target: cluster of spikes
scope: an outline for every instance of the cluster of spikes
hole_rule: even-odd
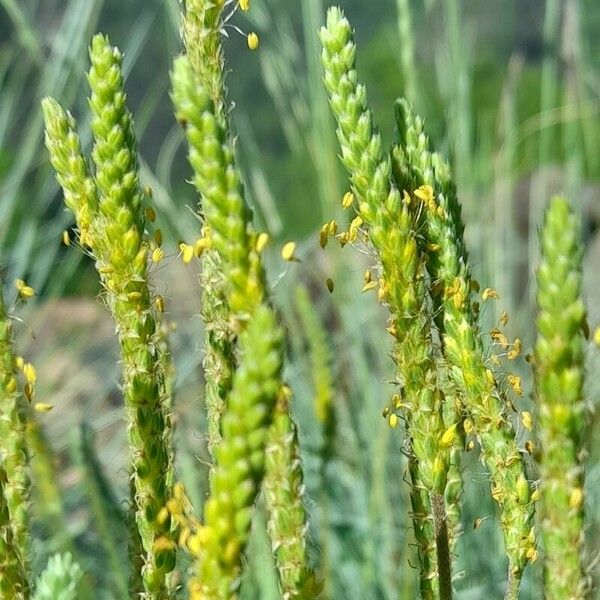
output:
[[[534,420],[529,410],[518,411],[511,398],[524,396],[521,376],[502,369],[503,361],[515,361],[523,352],[521,339],[510,340],[502,330],[509,320],[505,311],[489,337],[489,350],[484,347],[478,319],[482,303],[499,299],[499,294],[490,287],[482,291],[470,272],[457,193],[447,162],[432,150],[422,121],[404,98],[396,102],[396,139],[390,152],[386,152],[367,102],[366,88],[359,83],[355,66],[356,50],[352,29],[340,8],[331,8],[320,34],[325,85],[336,122],[342,161],[350,177],[351,189],[342,199],[342,209],[355,211],[347,231],[340,232],[336,220],[323,224],[318,241],[324,249],[332,236],[343,246],[352,243],[371,256],[374,265],[365,271],[363,291],[377,290],[377,298],[388,309],[398,390],[382,413],[392,428],[404,423],[409,477],[411,484],[412,519],[418,554],[421,598],[452,598],[454,575],[452,559],[460,528],[461,454],[476,449],[490,476],[490,494],[497,503],[508,565],[505,599],[517,598],[525,568],[539,557],[535,518],[536,503],[541,500],[547,590],[570,587],[576,595],[550,593],[550,598],[585,597],[585,577],[582,562],[582,446],[585,421],[581,387],[583,337],[580,256],[574,242],[579,234],[578,223],[567,202],[557,197],[550,206],[546,227],[550,227],[559,212],[571,227],[562,235],[564,255],[554,257],[564,270],[562,276],[572,281],[572,296],[560,303],[570,308],[560,331],[540,332],[540,343],[545,351],[559,342],[578,351],[564,352],[563,367],[576,374],[564,414],[577,414],[579,430],[575,437],[565,419],[561,432],[548,414],[549,377],[558,387],[557,371],[551,377],[547,357],[526,355],[527,362],[535,363],[542,447],[536,452],[531,436]],[[562,455],[563,467],[573,473],[573,481],[563,493],[565,512],[574,511],[571,539],[556,522],[550,525],[548,514],[557,515],[551,499],[545,499],[544,489],[559,486],[557,473],[549,470],[557,465],[558,443],[569,447]],[[545,229],[542,238],[543,263],[539,272],[540,324],[551,327],[544,311],[555,309],[561,286],[549,287],[550,257],[562,243]],[[536,456],[541,476],[537,481],[527,456]],[[575,551],[558,551],[556,537]]]
[[[74,117],[52,98],[42,100],[48,152],[76,227],[63,234],[64,245],[77,247],[93,259],[118,336],[130,456],[129,581],[122,593],[147,600],[171,600],[178,596],[177,550],[192,557],[187,589],[190,600],[235,600],[245,565],[244,555],[259,502],[263,505],[283,599],[311,600],[322,596],[323,588],[308,552],[308,524],[297,430],[291,415],[293,392],[283,378],[286,338],[270,298],[262,255],[270,236],[255,230],[238,165],[229,119],[221,41],[236,10],[249,11],[250,0],[185,0],[181,29],[185,52],[174,60],[171,76],[174,113],[184,130],[201,226],[196,242],[179,242],[179,254],[185,265],[200,264],[201,311],[204,327],[204,395],[208,425],[207,444],[211,459],[208,492],[201,515],[196,513],[175,473],[172,367],[164,320],[165,300],[152,289],[153,266],[166,258],[150,190],[140,186],[133,118],[126,105],[121,54],[102,34],[92,38],[89,75],[92,140],[91,159],[84,155]],[[582,560],[584,537],[584,470],[586,415],[583,391],[585,311],[581,298],[580,222],[566,200],[556,197],[549,206],[541,236],[541,262],[538,272],[538,339],[533,353],[524,357],[534,368],[538,418],[514,405],[524,391],[521,377],[505,368],[524,354],[522,340],[505,335],[509,315],[503,311],[484,348],[479,318],[484,303],[500,300],[494,288],[480,288],[470,271],[457,192],[448,164],[431,148],[423,123],[404,99],[396,103],[396,140],[390,152],[385,150],[355,68],[356,49],[352,29],[340,9],[332,8],[320,33],[325,84],[336,123],[342,159],[352,186],[342,199],[342,209],[353,214],[345,230],[333,219],[319,230],[319,244],[324,250],[332,237],[342,246],[358,246],[374,262],[363,274],[362,293],[374,292],[388,312],[396,388],[382,412],[390,427],[403,433],[421,598],[451,600],[456,576],[453,560],[461,530],[461,463],[464,452],[476,451],[489,474],[490,494],[497,504],[507,561],[506,600],[517,599],[526,566],[539,559],[538,528],[543,542],[544,578],[549,598],[588,598],[589,586]],[[30,599],[29,530],[30,454],[36,447],[31,407],[43,414],[53,405],[34,401],[37,369],[16,354],[10,313],[0,293],[0,598]],[[335,424],[327,342],[303,288],[296,297],[298,312],[310,339],[316,418],[330,439]],[[69,554],[53,558],[35,587],[51,597],[76,586],[85,578]],[[296,243],[288,242],[280,249],[283,261],[298,262]],[[23,302],[36,293],[24,280],[15,281],[17,295]],[[246,36],[249,49],[258,48],[258,36],[253,32]],[[322,449],[323,465],[332,449],[327,440]],[[540,477],[531,476],[534,461]]]

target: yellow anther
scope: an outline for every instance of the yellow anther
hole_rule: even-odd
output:
[[[250,0],[239,0],[239,6],[242,11],[247,12],[250,8]]]
[[[154,540],[152,547],[154,551],[166,551],[175,550],[176,546],[175,542],[164,536],[160,536]]]
[[[187,546],[188,541],[191,534],[191,531],[189,527],[183,527],[181,531],[180,532],[178,540],[178,545],[183,548]]]
[[[162,246],[163,239],[162,232],[160,229],[156,229],[154,233],[154,239],[157,246]]]
[[[156,518],[158,523],[162,525],[166,522],[169,517],[169,512],[166,507],[162,507],[159,512]]]
[[[179,514],[183,513],[183,507],[181,503],[178,499],[173,498],[168,500],[166,504],[166,508],[170,514]]]
[[[204,236],[195,241],[193,248],[194,254],[198,259],[204,252],[204,251],[211,247],[212,243],[210,237]]]
[[[282,259],[289,262],[297,260],[296,256],[295,258],[296,243],[291,241],[286,243],[282,248],[281,253]]]
[[[346,209],[352,206],[353,203],[355,198],[353,193],[349,191],[344,194],[344,195],[342,199],[342,205],[343,209]]]
[[[441,448],[444,449],[449,447],[455,442],[456,436],[457,422],[446,429],[441,438],[440,443]]]
[[[507,375],[507,380],[517,395],[521,396],[523,395],[522,382],[521,378],[519,376],[512,374]]]
[[[366,292],[376,288],[378,285],[377,281],[370,281],[363,286],[362,291],[362,292]]]
[[[385,302],[384,301],[387,296],[388,290],[388,286],[386,282],[382,277],[379,281],[378,297],[378,301],[381,303]]]
[[[507,356],[509,360],[513,360],[517,358],[520,354],[522,349],[522,343],[520,339],[516,338],[514,341],[512,349],[508,351]]]
[[[535,449],[534,443],[530,440],[527,440],[525,443],[525,449],[529,454],[533,454],[533,453]]]
[[[146,218],[151,222],[155,222],[156,218],[156,214],[155,210],[151,207],[146,207],[145,212]]]
[[[509,320],[509,316],[507,311],[505,310],[504,310],[501,315],[499,320],[500,324],[504,327],[508,324]]]
[[[21,297],[26,298],[30,298],[34,296],[35,292],[33,288],[27,285],[24,280],[20,279],[15,279],[15,286]]]
[[[127,299],[132,302],[139,302],[139,301],[142,297],[142,293],[138,291],[132,291],[134,292],[129,292],[127,295]]]
[[[71,240],[70,241],[70,236],[68,230],[64,230],[62,234],[62,241],[65,246],[70,246]]]
[[[43,403],[39,402],[34,405],[34,408],[37,412],[42,413],[46,413],[50,411],[54,408],[54,405],[47,403]]]
[[[255,248],[258,253],[262,252],[267,245],[270,239],[270,238],[269,234],[265,232],[261,232],[258,236],[256,240]]]
[[[26,380],[30,385],[35,385],[37,377],[36,368],[30,363],[24,363],[22,370]]]
[[[259,44],[259,39],[258,35],[254,32],[252,32],[247,35],[247,43],[250,50],[255,50],[258,48]]]
[[[531,497],[531,501],[534,502],[538,501],[540,498],[541,494],[539,488],[537,488],[532,492]]]
[[[427,204],[430,204],[434,199],[434,195],[433,188],[428,185],[423,185],[418,188],[414,191],[414,195],[418,198],[423,201]]]
[[[521,413],[521,417],[523,424],[523,426],[529,431],[533,430],[532,429],[533,422],[531,413],[528,411],[524,411]]]
[[[389,413],[388,421],[391,428],[396,428],[398,423],[398,417],[395,413],[391,413],[390,415]]]
[[[164,313],[165,311],[165,303],[163,297],[159,295],[157,295],[154,299],[154,303],[156,308],[160,313]]]
[[[493,299],[496,300],[501,299],[499,295],[494,289],[490,288],[485,288],[483,292],[482,293],[482,299],[485,301],[489,299]]]
[[[163,249],[158,247],[153,250],[151,257],[152,255],[152,262],[157,263],[161,262],[164,258],[165,254]]]
[[[348,232],[343,232],[339,234],[338,234],[337,238],[339,242],[341,247],[343,247],[350,241],[349,238]]]
[[[326,222],[321,228],[319,234],[319,243],[321,247],[323,249],[327,246],[329,233],[329,226]]]
[[[363,217],[357,216],[351,221],[349,228],[349,232],[352,232],[357,231],[361,227],[364,222],[362,218]]]
[[[467,451],[471,451],[475,446],[475,442],[472,440],[470,440],[466,445],[466,449]]]
[[[19,356],[16,356],[14,361],[15,367],[16,369],[21,370],[23,369],[25,363],[23,357]]]
[[[331,220],[328,224],[328,229],[329,235],[334,236],[337,234],[338,228],[338,224],[336,220]]]
[[[571,491],[569,498],[569,504],[572,509],[577,509],[581,507],[583,503],[584,497],[584,493],[582,487],[574,487]]]
[[[192,260],[194,256],[194,247],[186,243],[182,242],[179,245],[181,256],[184,264],[189,264]]]
[[[334,289],[334,283],[332,279],[331,278],[327,278],[326,282],[327,288],[330,293],[333,293]]]
[[[474,429],[474,425],[472,420],[468,418],[464,418],[463,426],[464,430],[467,435],[471,433]]]
[[[526,556],[530,561],[532,563],[536,562],[536,561],[538,557],[538,552],[536,548],[535,547],[531,547],[526,551]]]
[[[490,335],[493,341],[501,345],[504,349],[508,348],[509,344],[508,339],[499,329],[495,328],[491,330]]]
[[[9,394],[10,394],[14,393],[17,389],[17,381],[15,377],[11,376],[5,384],[5,391]]]

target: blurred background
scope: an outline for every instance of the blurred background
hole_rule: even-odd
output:
[[[128,490],[127,461],[113,326],[101,302],[96,274],[89,258],[61,243],[62,232],[71,226],[44,149],[40,98],[51,94],[76,115],[85,147],[90,144],[86,81],[87,47],[93,33],[102,30],[124,52],[127,90],[139,143],[142,184],[151,186],[168,257],[153,273],[153,285],[166,299],[175,370],[178,471],[197,507],[201,506],[208,468],[202,394],[200,297],[197,263],[186,267],[177,256],[178,240],[194,241],[199,231],[181,130],[174,120],[168,91],[170,62],[180,50],[178,0],[0,0],[0,261],[9,300],[17,297],[11,282],[21,276],[38,291],[35,302],[15,307],[19,348],[38,368],[38,399],[56,405],[33,426],[36,531],[35,568],[41,569],[49,553],[70,548],[84,567],[96,598],[122,598],[125,532],[120,520]],[[224,42],[238,153],[258,226],[272,234],[268,275],[289,336],[287,377],[295,392],[294,413],[299,424],[315,558],[324,572],[329,599],[415,598],[416,574],[401,434],[388,428],[380,413],[393,392],[394,369],[384,331],[385,315],[370,294],[360,294],[363,270],[373,264],[372,257],[331,241],[325,252],[318,245],[318,230],[324,220],[345,219],[340,200],[348,185],[338,159],[334,128],[322,86],[317,33],[327,5],[323,0],[252,0],[250,13],[234,14]],[[537,263],[537,233],[546,203],[554,192],[566,193],[583,217],[587,298],[591,331],[600,324],[600,236],[600,3],[596,0],[339,0],[356,30],[359,76],[367,84],[371,106],[386,143],[393,140],[393,100],[405,94],[425,120],[434,145],[450,159],[459,188],[473,269],[482,285],[497,288],[502,300],[484,309],[484,330],[494,326],[504,308],[510,312],[509,334],[521,337],[527,350],[533,342],[534,269]],[[476,456],[465,456],[466,503],[456,565],[459,599],[500,598],[506,568],[485,474]],[[278,599],[263,518],[260,514],[253,535],[242,594],[245,599]],[[591,444],[588,474],[589,558],[594,561],[600,531],[598,445]],[[330,394],[336,415],[333,435],[315,417],[315,396]],[[278,259],[282,243],[296,240],[301,262],[290,265]],[[535,598],[541,570],[530,567],[522,598]],[[593,371],[600,363],[596,350],[590,347],[589,403],[598,397]],[[257,31],[261,41],[258,51],[249,51],[243,33]],[[531,392],[531,372],[525,362],[519,368]],[[332,294],[326,288],[327,277],[336,285]],[[531,409],[527,393],[520,405]]]

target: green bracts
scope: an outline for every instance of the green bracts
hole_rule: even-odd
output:
[[[545,222],[540,234],[541,262],[537,272],[538,334],[535,353],[536,397],[539,420],[541,495],[541,521],[545,555],[544,570],[546,598],[550,600],[570,600],[587,598],[586,580],[582,563],[584,516],[584,460],[583,435],[586,430],[586,409],[583,395],[585,310],[582,299],[582,268],[581,223],[565,199],[558,197],[553,199],[546,214]]]

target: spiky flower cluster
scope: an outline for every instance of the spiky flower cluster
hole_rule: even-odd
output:
[[[582,561],[584,505],[584,458],[583,433],[586,429],[586,409],[583,397],[585,309],[582,300],[582,254],[580,238],[581,223],[565,199],[557,197],[550,204],[540,236],[541,248],[541,262],[537,272],[538,334],[535,357],[536,391],[538,407],[540,439],[539,465],[542,484],[541,495],[542,528],[545,554],[545,583],[547,598],[557,600],[588,598]]]
[[[321,30],[325,81],[332,109],[337,121],[341,155],[359,202],[358,214],[368,228],[368,239],[377,252],[383,273],[380,283],[381,298],[388,306],[392,316],[391,331],[397,342],[394,350],[401,383],[401,393],[396,399],[394,409],[400,409],[407,422],[412,454],[410,473],[413,479],[413,502],[415,530],[421,549],[421,577],[423,594],[429,597],[437,574],[434,534],[428,520],[432,519],[432,497],[444,495],[449,464],[449,444],[445,441],[454,429],[445,428],[442,412],[442,399],[438,386],[431,341],[431,325],[427,305],[423,262],[418,251],[415,216],[410,206],[417,201],[406,192],[403,196],[393,183],[390,158],[383,151],[381,137],[374,127],[372,115],[367,107],[365,87],[358,83],[354,64],[356,50],[350,25],[339,9],[333,8],[328,12],[326,27]],[[439,567],[449,571],[447,542],[438,537],[437,557],[444,560]],[[444,507],[443,500],[436,505]]]
[[[459,392],[465,413],[473,420],[473,432],[481,444],[481,460],[490,468],[492,496],[500,505],[506,552],[509,559],[509,578],[512,586],[517,588],[526,564],[537,557],[536,542],[533,527],[534,502],[508,409],[508,405],[491,370],[487,367],[476,318],[471,302],[471,291],[475,287],[470,274],[456,189],[449,176],[449,168],[439,156],[430,152],[422,121],[414,116],[406,102],[397,104],[398,129],[400,133],[400,143],[394,150],[395,177],[398,185],[409,189],[418,186],[419,209],[423,215],[423,249],[427,257],[427,267],[433,284],[432,293],[435,304],[439,306],[440,326],[444,355],[450,367],[450,375]]]
[[[207,378],[214,378],[206,398],[209,411],[209,437],[215,465],[211,478],[211,493],[205,508],[206,527],[210,526],[210,508],[228,493],[244,497],[245,505],[236,505],[231,519],[246,519],[252,512],[265,467],[265,489],[270,483],[292,477],[289,489],[270,485],[272,493],[266,495],[270,526],[283,591],[291,597],[297,597],[302,591],[307,568],[305,512],[302,503],[302,480],[299,462],[287,463],[294,458],[286,444],[293,443],[292,454],[297,451],[297,440],[287,435],[294,427],[287,409],[277,412],[278,419],[272,425],[274,402],[257,425],[257,431],[236,431],[238,447],[243,440],[243,433],[258,441],[260,430],[268,431],[268,446],[256,446],[254,488],[241,491],[245,484],[226,468],[228,454],[221,450],[233,443],[232,432],[226,429],[239,372],[254,360],[242,343],[236,348],[235,336],[240,333],[242,341],[261,314],[271,316],[275,328],[273,310],[269,307],[260,255],[267,235],[258,236],[252,231],[251,214],[245,199],[240,175],[235,165],[234,148],[224,107],[225,92],[220,28],[224,4],[191,0],[187,3],[182,26],[187,55],[176,58],[172,74],[173,96],[177,118],[184,126],[189,146],[189,157],[194,173],[193,182],[201,198],[200,207],[212,248],[204,257],[202,280],[204,284],[203,315],[205,322],[207,349],[205,363]],[[225,531],[218,545],[212,537],[202,547],[190,590],[218,597],[225,593],[235,594],[243,551],[247,538],[247,529]],[[219,544],[237,548],[227,569],[220,567]],[[296,507],[293,520],[281,519],[280,506],[290,500],[291,495]],[[208,573],[220,568],[221,579],[218,587],[210,583]],[[267,451],[279,459],[264,462]],[[275,329],[262,335],[277,335]]]
[[[169,598],[167,575],[174,567],[174,547],[169,538],[169,522],[159,522],[156,517],[169,496],[168,483],[172,465],[170,445],[170,417],[165,407],[165,391],[156,321],[148,280],[148,244],[144,241],[145,219],[138,179],[136,145],[132,128],[132,118],[126,106],[121,65],[122,55],[100,34],[93,38],[90,51],[91,63],[88,79],[91,91],[90,105],[92,116],[94,176],[90,175],[81,152],[73,118],[53,99],[44,99],[43,106],[46,128],[46,143],[68,206],[76,218],[81,244],[89,246],[96,260],[96,266],[106,290],[107,303],[114,317],[120,341],[123,370],[123,394],[129,418],[129,432],[135,488],[136,520],[144,550],[143,581],[148,598]]]

